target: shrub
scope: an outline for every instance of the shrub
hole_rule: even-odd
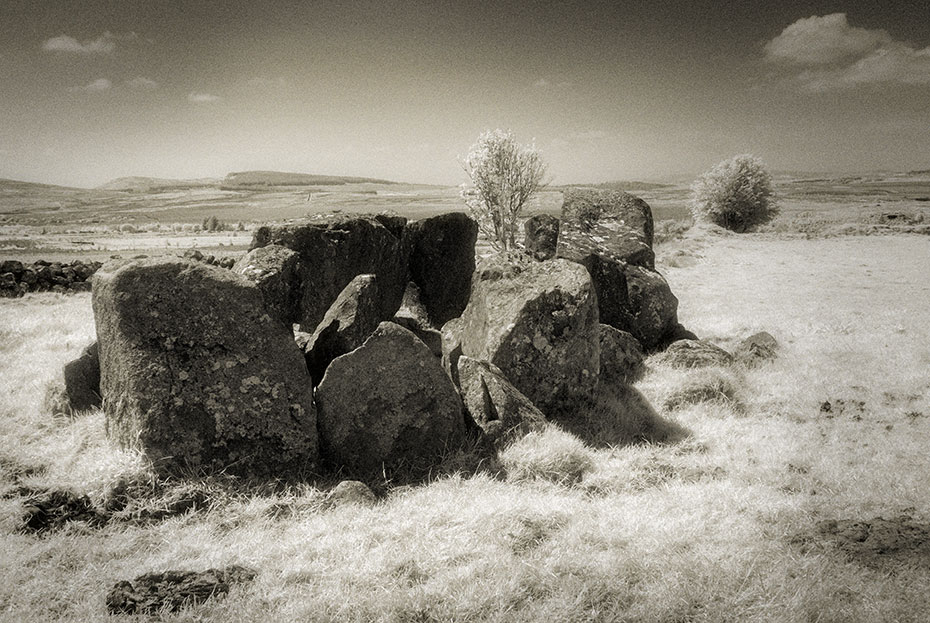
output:
[[[689,207],[694,220],[708,221],[736,232],[745,232],[771,220],[778,212],[771,178],[760,159],[746,153],[720,163],[692,183]]]
[[[483,133],[470,150],[463,163],[472,185],[463,187],[462,196],[483,233],[497,250],[506,251],[514,248],[518,217],[528,200],[545,185],[546,168],[534,146],[522,146],[517,143],[513,134],[509,131],[495,130]]]

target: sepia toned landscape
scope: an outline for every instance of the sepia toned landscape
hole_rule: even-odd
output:
[[[139,147],[113,158],[101,133],[99,159],[47,168],[12,121],[0,126],[0,277],[0,621],[655,621],[930,621],[930,305],[930,156],[924,100],[930,80],[926,28],[913,12],[849,5],[848,16],[815,6],[731,18],[755,36],[752,51],[714,57],[708,43],[690,44],[727,67],[758,71],[734,96],[733,110],[790,101],[772,117],[724,111],[718,139],[696,110],[693,152],[646,139],[639,163],[619,135],[575,127],[573,140],[544,109],[554,90],[584,97],[583,75],[606,77],[585,33],[616,27],[646,46],[661,23],[685,38],[684,16],[655,18],[626,7],[647,32],[635,34],[613,5],[510,7],[494,21],[468,2],[453,13],[426,6],[350,7],[345,15],[269,3],[260,41],[280,52],[290,36],[319,27],[319,58],[347,64],[322,115],[347,133],[339,102],[360,115],[360,141],[381,144],[365,110],[345,104],[346,93],[395,93],[376,79],[354,91],[368,70],[351,62],[367,42],[429,77],[433,62],[443,65],[433,94],[410,90],[436,105],[416,109],[426,129],[409,125],[405,107],[385,102],[381,112],[413,136],[389,156],[345,156],[338,136],[302,161],[302,129],[282,130],[287,97],[315,99],[295,76],[250,83],[268,98],[256,123],[278,155],[227,156],[227,146],[256,138],[249,126],[212,126],[233,114],[240,91],[184,87],[179,102],[204,114],[163,139],[207,146],[162,167]],[[10,22],[36,29],[28,45],[0,47],[0,77],[14,75],[7,61],[41,54],[70,69],[103,59],[67,97],[168,96],[174,88],[146,55],[161,47],[179,55],[188,25],[215,18],[229,34],[263,9],[243,3],[237,15],[197,7],[152,15],[150,34],[125,9],[39,10],[21,3]],[[441,116],[452,63],[430,37],[517,71],[555,40],[544,17],[570,20],[546,74],[532,74],[533,122],[504,98]],[[872,112],[892,129],[880,146],[873,127],[838,135],[829,118],[866,119]],[[233,42],[209,36],[197,54],[221,72]],[[54,122],[8,93],[6,103],[24,127]],[[480,23],[487,32],[465,44],[449,32]],[[377,17],[401,34],[373,36],[366,25]],[[94,27],[75,37],[64,23],[77,14]],[[711,39],[721,24],[708,18],[688,25]],[[631,105],[658,127],[670,109],[644,109]],[[810,144],[845,144],[830,162]],[[125,128],[128,100],[114,107],[113,128]],[[654,70],[672,85],[676,74],[657,57]],[[496,29],[530,24],[510,39]],[[332,44],[323,25],[346,39]]]

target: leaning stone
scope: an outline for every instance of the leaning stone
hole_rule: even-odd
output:
[[[220,569],[211,569],[200,572],[175,570],[141,575],[131,581],[118,581],[106,596],[108,614],[157,614],[162,611],[175,612],[185,607],[195,606],[228,593],[233,584],[250,582],[259,574],[256,570],[237,565],[233,565]]]
[[[289,476],[314,466],[318,456],[316,417],[309,374],[290,330],[267,313],[258,286],[238,274],[201,263],[172,258],[110,263],[94,275],[92,300],[99,346],[101,385],[108,436],[124,447],[141,448],[161,474],[220,469],[242,476]]]
[[[378,278],[381,318],[391,318],[399,307],[407,281],[406,261],[393,219],[385,226],[377,216],[331,214],[316,216],[298,221],[262,226],[254,233],[251,249],[276,244],[295,251],[300,257],[301,296],[300,301],[300,323],[303,331],[313,332],[333,302],[354,277],[361,274],[374,274]]]
[[[458,360],[458,372],[462,397],[466,407],[475,421],[495,444],[505,443],[516,439],[532,431],[542,429],[546,421],[545,415],[524,395],[507,380],[502,371],[492,364],[463,356]]]
[[[591,395],[596,386],[600,365],[597,297],[590,277],[583,266],[564,260],[513,264],[500,258],[489,258],[477,272],[470,302],[463,315],[462,354],[492,363],[502,370],[507,379],[547,415]]]
[[[251,250],[235,264],[233,270],[257,284],[262,294],[267,308],[273,315],[289,327],[300,320],[300,291],[299,256],[293,251],[278,245],[269,245]]]
[[[419,287],[421,299],[427,311],[429,319],[433,326],[438,327],[453,318],[460,316],[467,305],[475,266],[475,249],[478,227],[475,221],[463,213],[449,213],[408,223],[404,231],[403,242],[409,268],[410,279]]]
[[[540,214],[529,218],[524,223],[524,247],[534,258],[541,261],[553,258],[556,254],[560,229],[560,220],[552,215]]]
[[[629,385],[642,377],[645,368],[643,351],[639,341],[629,333],[601,323],[600,328],[600,382],[615,386]]]
[[[464,437],[464,422],[461,401],[454,386],[428,348],[409,331],[393,323],[383,322],[361,347],[332,361],[316,393],[318,410],[321,450],[330,467],[366,481],[397,470],[416,475],[423,475],[436,465],[444,451],[461,443]]]
[[[727,365],[733,362],[733,356],[723,349],[711,343],[698,340],[683,339],[673,342],[661,355],[658,360],[674,368],[692,368],[719,365]]]
[[[333,303],[319,325],[309,339],[304,349],[308,369],[315,385],[321,381],[328,365],[337,357],[347,353],[362,345],[383,319],[380,316],[378,284],[375,275],[367,274],[357,276],[346,286]]]

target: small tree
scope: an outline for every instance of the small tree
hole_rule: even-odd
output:
[[[463,185],[462,196],[482,231],[496,249],[506,251],[515,247],[518,216],[530,197],[546,185],[544,181],[546,168],[534,146],[522,146],[517,143],[513,134],[509,131],[495,130],[483,133],[464,159],[464,167],[471,181],[471,186]]]
[[[778,213],[778,209],[771,177],[760,159],[746,153],[721,162],[699,178],[692,184],[689,208],[695,220],[709,221],[736,232],[745,232],[769,221]]]

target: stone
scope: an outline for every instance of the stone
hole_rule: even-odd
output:
[[[396,220],[403,217],[382,218],[364,215],[332,214],[316,216],[296,221],[262,226],[254,234],[250,249],[276,244],[295,251],[300,257],[300,323],[302,331],[313,332],[339,294],[354,277],[361,274],[373,274],[377,276],[381,301],[379,315],[383,318],[391,318],[399,307],[408,280],[406,259],[402,252],[401,238],[397,236]],[[391,227],[385,226],[382,221],[388,222]]]
[[[560,228],[560,220],[552,215],[540,214],[528,218],[524,223],[524,246],[527,252],[536,259],[542,261],[555,257],[557,251]]]
[[[600,328],[600,382],[615,386],[621,386],[628,385],[640,379],[645,371],[643,350],[638,340],[629,333],[601,323]]]
[[[300,288],[299,257],[297,253],[279,245],[269,245],[251,250],[234,265],[233,270],[256,284],[261,292],[267,308],[271,314],[289,327],[300,320]]]
[[[450,319],[460,316],[467,305],[475,266],[475,249],[478,227],[475,221],[463,213],[449,213],[408,223],[404,229],[403,242],[408,264],[410,280],[418,286],[421,299],[433,327],[439,327]]]
[[[100,393],[100,371],[98,355],[98,345],[96,341],[84,349],[80,356],[66,364],[63,369],[64,382],[68,405],[69,413],[100,407],[102,403]]]
[[[734,358],[748,367],[754,367],[777,358],[778,342],[771,334],[763,331],[750,336],[739,343],[734,351]]]
[[[105,519],[99,512],[95,510],[89,498],[85,495],[79,495],[69,490],[52,490],[38,493],[28,498],[24,504],[23,531],[27,532],[40,533],[61,528],[68,522],[77,521],[83,521],[93,524],[105,523]]]
[[[295,345],[291,330],[267,313],[259,287],[241,275],[214,266],[174,258],[152,259],[109,263],[94,274],[92,300],[98,340],[102,395],[108,436],[122,446],[141,449],[162,475],[204,470],[221,470],[248,477],[288,477],[314,467],[318,458],[316,419],[310,378],[303,357]]]
[[[441,331],[442,351],[442,362],[443,368],[457,387],[459,383],[457,367],[458,360],[462,354],[462,335],[463,323],[462,318],[456,318],[446,322],[443,326]]]
[[[22,262],[17,260],[5,260],[0,263],[0,274],[6,273],[10,273],[14,275],[14,278],[19,278],[25,270],[25,268]]]
[[[432,328],[425,305],[421,301],[419,287],[412,281],[407,285],[401,305],[391,321],[411,331],[428,346],[433,354],[437,357],[442,358],[442,336],[439,330]]]
[[[372,333],[383,319],[380,315],[380,300],[377,279],[373,274],[357,275],[342,291],[327,312],[323,319],[309,339],[304,349],[307,367],[315,385],[320,383],[329,364],[337,357],[358,348]]]
[[[561,214],[563,227],[568,223],[584,227],[588,224],[595,224],[609,220],[616,220],[633,236],[639,239],[651,248],[653,244],[654,232],[654,223],[650,206],[642,199],[625,191],[576,188],[569,188],[564,193]]]
[[[663,363],[672,367],[684,369],[717,365],[730,365],[733,361],[733,356],[723,349],[711,343],[699,340],[684,339],[673,342],[661,355],[658,360]]]
[[[463,356],[458,359],[458,372],[461,394],[466,408],[474,420],[496,445],[512,441],[530,432],[542,430],[546,422],[545,415],[524,395],[507,380],[501,370],[492,364]]]
[[[228,593],[233,584],[251,582],[258,574],[257,570],[237,565],[233,565],[220,569],[209,569],[201,572],[178,570],[143,574],[130,581],[120,581],[115,584],[106,597],[107,612],[112,615],[125,614],[145,614],[154,615],[164,611],[175,612],[185,607],[195,606]]]
[[[572,262],[559,259],[543,262],[514,263],[505,258],[491,257],[478,269],[469,304],[462,317],[462,354],[497,366],[511,383],[547,415],[591,395],[596,386],[600,365],[597,297],[590,277],[584,267]]]
[[[333,360],[316,392],[321,451],[330,468],[367,482],[397,470],[416,475],[426,474],[448,448],[457,447],[464,438],[464,420],[461,400],[454,386],[428,348],[411,332],[391,322],[382,322],[361,347]]]
[[[326,500],[326,506],[330,507],[348,505],[370,506],[377,502],[377,498],[373,491],[365,484],[356,480],[343,480],[336,485],[329,493]]]

